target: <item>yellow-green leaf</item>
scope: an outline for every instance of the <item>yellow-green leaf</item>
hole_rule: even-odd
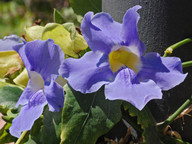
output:
[[[14,51],[1,51],[0,54],[0,78],[3,78],[5,74],[9,71],[10,68],[16,67],[20,68],[24,66],[22,61],[19,55],[19,54]]]
[[[29,79],[28,73],[26,69],[26,67],[13,81],[14,83],[20,86],[25,87],[26,87]]]
[[[81,35],[77,33],[76,34],[74,44],[74,51],[77,53],[82,52],[80,51],[84,50],[88,48],[88,46],[85,40],[82,35]]]
[[[32,41],[37,39],[41,39],[43,30],[44,30],[44,27],[42,26],[37,25],[35,26],[29,27],[25,27],[24,31],[25,33],[25,37],[26,41]]]
[[[42,34],[42,40],[53,39],[55,43],[59,45],[65,54],[69,55],[76,58],[78,57],[78,53],[77,55],[73,50],[74,50],[74,45],[72,40],[71,39],[70,34],[62,25],[54,23],[50,23],[46,25],[44,30]]]

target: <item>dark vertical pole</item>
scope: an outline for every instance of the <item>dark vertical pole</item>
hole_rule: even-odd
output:
[[[138,28],[140,39],[145,43],[147,51],[159,52],[162,56],[165,49],[169,46],[179,41],[192,36],[192,0],[131,0],[103,0],[102,4],[102,8],[104,12],[110,13],[115,20],[121,22],[124,14],[128,8],[130,8],[135,5],[140,5],[143,7],[138,11],[141,17],[139,23]],[[162,100],[155,100],[149,103],[149,107],[151,108],[153,114],[157,121],[161,121],[164,120],[180,106],[188,98],[192,95],[192,69],[188,68],[184,70],[189,73],[187,79],[182,84],[171,90],[169,92],[165,92]],[[179,56],[183,62],[188,60],[192,60],[192,44],[188,44],[182,48],[175,50],[173,54],[175,56]],[[192,117],[189,122],[186,123],[186,127],[184,127],[187,132],[183,134],[186,139],[192,141],[192,137],[190,135],[192,131]]]

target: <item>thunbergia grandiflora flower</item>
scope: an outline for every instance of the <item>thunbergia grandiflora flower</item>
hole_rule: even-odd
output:
[[[16,107],[22,105],[21,111],[17,117],[13,120],[12,125],[10,129],[10,133],[15,137],[19,137],[22,131],[29,130],[31,129],[33,124],[35,120],[39,118],[43,111],[45,105],[48,104],[50,111],[59,111],[63,107],[64,99],[64,94],[63,87],[57,83],[58,79],[58,70],[61,64],[64,60],[64,54],[59,46],[55,44],[53,40],[50,39],[46,41],[37,40],[23,44],[18,45],[14,47],[13,46],[14,50],[18,52],[21,57],[28,72],[29,78],[30,78],[27,86],[24,90],[19,100],[16,105]]]
[[[72,88],[83,93],[91,93],[96,91],[103,85],[105,85],[105,97],[110,100],[114,100],[119,99],[127,101],[140,110],[152,99],[162,99],[162,94],[161,90],[168,90],[183,82],[186,76],[182,71],[182,67],[180,59],[175,57],[162,57],[157,53],[149,53],[143,56],[145,50],[145,46],[139,39],[137,31],[137,24],[140,16],[136,11],[142,7],[136,6],[127,11],[124,16],[122,24],[115,21],[112,18],[109,14],[103,12],[95,15],[91,12],[89,12],[85,15],[81,25],[82,33],[92,51],[87,53],[80,59],[69,58],[63,63],[60,69],[60,73],[65,77]]]
[[[0,51],[6,51],[13,50],[12,47],[13,46],[14,46],[20,43],[20,38],[16,35],[9,35],[11,36],[7,36],[2,39],[0,39]]]

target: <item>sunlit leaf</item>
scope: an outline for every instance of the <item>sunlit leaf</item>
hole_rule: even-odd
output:
[[[0,54],[0,78],[3,78],[6,73],[9,72],[10,68],[16,67],[21,68],[23,65],[23,63],[19,55],[14,51],[1,51]]]
[[[35,25],[36,26],[26,27],[24,28],[25,36],[26,41],[32,41],[37,39],[41,39],[42,33],[44,29],[44,27],[43,26]]]
[[[13,78],[13,82],[18,85],[24,87],[26,87],[29,80],[28,71],[27,73],[26,67],[14,80]]]
[[[79,56],[73,51],[74,48],[73,41],[72,41],[70,36],[70,32],[69,32],[65,29],[63,25],[58,24],[54,23],[50,23],[46,25],[42,35],[42,40],[53,39],[55,43],[59,45],[65,54],[69,55],[76,58]]]

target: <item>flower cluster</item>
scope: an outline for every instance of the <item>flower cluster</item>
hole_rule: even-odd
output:
[[[183,82],[187,74],[183,74],[181,62],[179,58],[173,57],[162,57],[157,53],[149,53],[144,55],[145,47],[138,37],[137,28],[137,24],[139,19],[139,15],[137,12],[140,6],[135,6],[127,11],[123,18],[123,22],[119,23],[113,20],[109,14],[103,12],[95,15],[91,12],[89,12],[85,15],[81,25],[82,34],[88,45],[92,51],[85,53],[84,56],[78,59],[72,58],[64,59],[65,48],[60,48],[64,39],[62,36],[62,41],[60,41],[54,36],[54,41],[48,38],[57,33],[46,34],[46,41],[40,40],[34,40],[35,38],[30,35],[30,31],[27,31],[27,36],[31,38],[29,42],[11,44],[11,46],[20,56],[27,70],[29,76],[29,80],[27,86],[24,90],[16,106],[22,105],[20,113],[13,121],[10,132],[13,136],[19,137],[22,131],[30,130],[35,120],[38,119],[43,112],[44,106],[48,104],[50,111],[58,111],[64,106],[64,92],[63,87],[65,83],[64,79],[66,79],[71,87],[75,90],[84,93],[92,93],[97,91],[103,86],[105,86],[105,98],[111,100],[123,100],[130,103],[140,110],[152,99],[162,99],[162,90],[168,90]],[[60,30],[65,31],[61,25],[55,25]]]

